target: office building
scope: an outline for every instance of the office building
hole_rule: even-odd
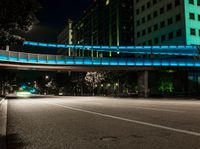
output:
[[[135,44],[138,45],[200,45],[200,0],[134,0],[134,26],[135,34],[134,32],[135,40]]]
[[[58,43],[65,44],[72,44],[73,31],[72,24],[73,26],[73,21],[69,19],[66,26],[62,32],[58,35],[57,39]],[[59,49],[58,52],[60,54],[64,54],[68,56],[72,56],[74,52],[73,51],[72,49],[66,49],[68,50],[64,49]]]

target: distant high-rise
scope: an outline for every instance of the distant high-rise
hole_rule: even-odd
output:
[[[66,26],[63,31],[59,34],[57,39],[58,43],[65,44],[72,44],[73,34],[73,21],[69,19]],[[59,49],[59,53],[65,54],[69,56],[73,55],[73,51],[71,49],[65,50],[67,49]]]
[[[96,0],[92,6],[86,11],[84,17],[83,17],[75,24],[74,29],[74,43],[76,44],[101,45],[128,45],[133,44],[133,40],[134,41],[132,37],[133,33],[133,0]]]
[[[136,45],[200,45],[200,0],[134,0],[134,18],[135,42]]]

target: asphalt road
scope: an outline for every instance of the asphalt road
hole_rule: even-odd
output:
[[[8,102],[7,138],[7,148],[10,149],[89,149],[200,149],[200,101],[168,100],[158,100],[150,99],[146,100],[142,99],[138,100],[134,99],[106,98],[100,97],[57,97],[53,98],[10,99]]]

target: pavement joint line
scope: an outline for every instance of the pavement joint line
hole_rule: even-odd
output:
[[[170,112],[181,113],[185,113],[185,111],[176,110],[166,109],[156,108],[142,107],[133,107],[137,109],[151,110],[159,111]]]
[[[128,122],[138,124],[152,127],[161,129],[171,131],[178,133],[181,133],[194,136],[200,137],[200,133],[199,132],[189,131],[190,130],[177,129],[175,128],[162,125],[150,123],[136,120],[128,119],[129,118],[124,118],[116,116],[105,114],[91,111],[78,108],[66,106],[58,104],[52,104],[48,103],[49,105],[53,105],[59,107],[65,108],[66,109],[70,109],[76,111],[83,112],[91,114],[100,116],[110,118],[119,120]]]

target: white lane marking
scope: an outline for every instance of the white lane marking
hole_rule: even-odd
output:
[[[168,127],[163,125],[156,124],[140,121],[130,119],[126,118],[124,118],[116,116],[100,113],[86,110],[78,108],[77,108],[66,106],[61,105],[57,104],[50,104],[48,105],[52,105],[60,107],[67,109],[75,110],[76,111],[83,112],[91,114],[100,116],[110,118],[119,120],[133,123],[143,125],[152,127],[157,128],[158,128],[171,131],[185,134],[190,135],[196,136],[200,137],[200,133],[199,132],[189,131],[190,130],[177,129],[172,127]]]
[[[185,113],[185,111],[176,110],[168,109],[155,108],[143,107],[134,107],[132,108],[141,109],[148,110],[159,111],[170,112],[181,113]]]

